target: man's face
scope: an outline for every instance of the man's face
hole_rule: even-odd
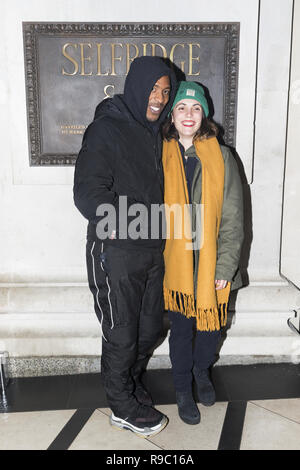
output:
[[[162,76],[154,85],[149,97],[148,105],[146,115],[147,120],[153,122],[157,120],[169,100],[170,90],[170,81],[168,76]]]

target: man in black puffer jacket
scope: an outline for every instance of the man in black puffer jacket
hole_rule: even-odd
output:
[[[164,243],[162,232],[155,227],[151,218],[151,207],[163,204],[163,174],[161,160],[162,142],[160,132],[160,125],[169,112],[176,90],[176,79],[174,73],[160,57],[141,57],[133,61],[125,82],[124,94],[103,101],[97,106],[94,120],[86,130],[76,164],[74,183],[74,199],[76,207],[89,220],[86,253],[89,286],[94,297],[95,311],[102,327],[102,346],[101,369],[108,401],[112,411],[110,419],[111,424],[147,436],[155,434],[164,428],[168,419],[152,407],[151,398],[141,384],[140,378],[161,332],[164,306],[162,286],[164,273],[163,254]],[[139,224],[133,221],[140,210]],[[141,224],[140,231],[134,230]]]

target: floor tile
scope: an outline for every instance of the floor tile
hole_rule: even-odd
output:
[[[138,436],[127,430],[119,430],[109,424],[108,415],[110,411],[106,410],[106,414],[99,410],[96,410],[72,444],[69,448],[69,450],[156,450],[159,448],[147,439]]]
[[[149,392],[152,398],[154,403],[162,405],[167,404],[173,404],[176,402],[175,391],[173,382],[172,373],[171,369],[163,369],[159,370],[149,370],[144,374],[143,381],[146,388]]]
[[[106,416],[110,416],[111,412],[111,409],[109,408],[101,408],[97,410],[99,411],[106,415]]]
[[[98,372],[94,374],[79,374],[76,376],[74,378],[72,386],[68,400],[68,408],[98,408],[107,406],[106,396],[103,385],[101,376]]]
[[[50,410],[52,411],[32,412],[8,413],[0,413],[0,427],[1,431],[0,450],[46,450],[51,443],[55,438],[74,413],[75,410]]]
[[[198,405],[201,415],[201,422],[197,425],[190,425],[186,424],[179,418],[178,413],[177,405],[162,405],[155,407],[160,411],[167,415],[169,419],[169,423],[163,431],[152,438],[150,436],[149,440],[165,450],[217,450],[224,419],[227,407],[227,403],[217,403],[211,407],[206,407]]]
[[[248,366],[238,365],[214,367],[213,372],[217,373],[224,382],[224,386],[227,392],[227,396],[226,400],[230,401],[241,400],[247,401],[260,400],[269,400],[285,398],[300,398],[300,374],[299,365],[293,364],[253,364]]]
[[[300,424],[300,398],[296,399],[290,399],[268,400],[262,400],[251,402],[254,404],[289,419],[295,421]],[[300,434],[299,437],[300,440]]]
[[[76,406],[68,406],[68,401],[70,394],[74,387],[74,381],[77,376],[51,376],[47,377],[32,377],[12,378],[7,388],[6,398],[7,402],[7,411],[12,412],[56,410],[76,409]]]
[[[234,402],[229,402],[227,408],[219,443],[218,450],[239,450],[240,448],[242,434],[243,430],[245,415],[247,407],[247,402],[243,401],[236,401]]]
[[[149,449],[182,450],[221,449],[224,444],[224,436],[230,436],[230,444],[236,432],[236,449],[241,444],[241,449],[300,449],[300,389],[299,384],[300,374],[299,365],[289,364],[260,364],[245,366],[240,365],[214,367],[212,374],[217,393],[217,403],[209,409],[198,405],[202,415],[201,423],[193,427],[182,422],[178,416],[171,370],[150,370],[144,375],[145,383],[159,409],[169,417],[169,424],[162,432],[152,438],[143,439],[127,431],[119,431],[109,425],[108,418],[111,412],[108,406],[100,374],[80,374],[71,376],[25,377],[12,379],[7,389],[6,402],[0,400],[0,450],[8,449],[15,450],[22,449],[35,450],[51,448],[94,449],[121,450]]]
[[[263,408],[252,403],[248,403],[245,419],[241,445],[240,450],[300,450],[300,424],[299,424]]]

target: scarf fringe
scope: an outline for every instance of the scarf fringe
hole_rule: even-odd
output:
[[[189,318],[196,317],[196,328],[200,331],[213,331],[220,330],[220,328],[225,326],[227,322],[227,317],[228,303],[219,303],[218,307],[202,308],[195,308],[195,300],[194,295],[189,294],[185,294],[164,288],[164,293],[165,309],[168,310],[180,313]]]

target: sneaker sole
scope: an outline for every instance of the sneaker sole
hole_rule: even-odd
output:
[[[168,423],[168,419],[165,415],[161,421],[158,425],[152,428],[146,428],[142,431],[138,428],[122,419],[111,415],[110,418],[110,424],[120,430],[128,430],[136,434],[141,437],[145,438],[156,435],[164,429]]]

